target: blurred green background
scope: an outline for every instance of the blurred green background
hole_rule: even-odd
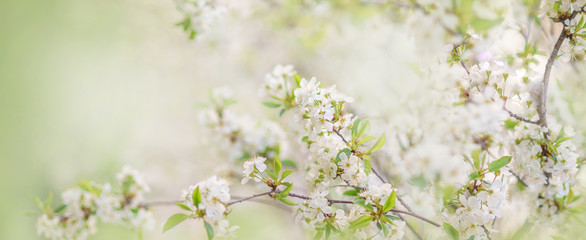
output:
[[[218,73],[221,77],[195,78],[189,68],[200,57],[192,51],[194,42],[187,41],[185,34],[173,25],[182,18],[175,10],[172,0],[108,0],[96,1],[74,0],[0,0],[0,239],[42,239],[36,235],[36,216],[28,213],[37,211],[31,196],[46,197],[50,191],[56,194],[55,201],[60,201],[59,193],[83,178],[101,183],[113,181],[114,175],[124,163],[134,163],[134,167],[142,171],[165,167],[163,163],[170,158],[186,160],[182,177],[194,175],[189,182],[175,182],[171,179],[153,184],[153,196],[168,195],[173,200],[181,188],[207,177],[209,173],[197,175],[206,170],[192,161],[199,156],[193,152],[198,139],[196,133],[196,103],[205,99],[209,87],[228,83],[232,78],[231,73]],[[236,207],[231,220],[242,227],[238,234],[241,238],[273,239],[274,228],[284,228],[292,222],[287,218],[282,218],[282,212],[270,211],[254,221],[248,221],[250,212],[271,208],[258,204],[252,203],[244,207]],[[160,233],[162,222],[175,208],[156,209],[157,223],[155,231],[145,233],[145,239],[199,239],[205,236],[201,224],[186,224],[164,235]],[[138,239],[136,233],[126,228],[101,224],[97,235],[89,239]],[[256,89],[259,84],[237,83],[233,85],[242,89]],[[142,153],[152,145],[159,146],[150,152]],[[165,184],[172,185],[169,189],[162,189]],[[160,164],[146,166],[149,161]],[[177,152],[186,153],[180,156],[172,155]],[[272,227],[258,230],[267,225]]]
[[[401,57],[411,49],[397,42],[406,42],[406,34],[395,36],[383,31],[391,40],[385,43],[372,41],[361,31],[347,32],[346,38],[332,38],[334,49],[339,48],[337,55],[312,49],[322,36],[321,31],[315,36],[300,41],[308,47],[287,54],[265,46],[263,42],[257,43],[270,58],[262,53],[250,52],[234,60],[219,53],[212,57],[187,38],[181,30],[173,25],[181,19],[171,0],[104,0],[98,1],[76,0],[0,0],[0,239],[38,239],[35,226],[36,216],[26,213],[37,210],[30,196],[36,195],[44,198],[51,191],[57,195],[81,179],[90,179],[100,183],[112,182],[115,174],[125,162],[131,164],[150,178],[154,196],[176,196],[179,190],[209,176],[209,169],[213,164],[205,161],[209,156],[200,151],[197,124],[197,103],[206,100],[208,87],[228,85],[237,90],[235,98],[242,102],[236,107],[255,114],[263,111],[256,94],[264,73],[277,64],[292,63],[318,76],[339,80],[341,88],[365,103],[377,104],[379,96],[388,95],[400,81],[389,83],[387,77],[412,75],[406,66],[388,59],[374,59],[370,57],[383,51],[380,46],[387,44],[394,46],[384,50]],[[251,203],[235,207],[230,220],[241,227],[237,233],[238,239],[275,239],[275,232],[285,233],[278,239],[300,239],[305,235],[286,213],[261,204]],[[164,235],[159,232],[162,221],[176,210],[171,207],[164,207],[155,211],[158,221],[155,231],[145,233],[145,239],[204,239],[202,224],[184,224]],[[586,101],[584,82],[576,73],[565,90],[578,118],[577,125],[585,129]],[[98,234],[89,239],[137,239],[136,233],[123,227],[100,225]],[[574,218],[567,227],[572,230],[567,235],[580,236],[584,225]],[[369,79],[369,83],[355,89],[356,79]],[[250,214],[262,211],[262,216],[250,221]],[[354,49],[347,48],[355,42],[368,43]],[[287,44],[287,34],[278,35],[282,44]],[[150,175],[164,170],[169,176]],[[383,68],[387,70],[386,76],[376,74]],[[207,72],[204,63],[216,66]],[[226,53],[231,49],[211,49]],[[243,79],[239,76],[254,76],[250,79]],[[583,213],[577,219],[586,219]]]

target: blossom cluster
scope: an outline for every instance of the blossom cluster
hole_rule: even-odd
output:
[[[228,8],[224,5],[226,5],[225,1],[211,0],[175,0],[177,10],[185,16],[184,20],[177,25],[183,26],[183,30],[189,33],[191,39],[195,38],[198,34],[209,30],[218,19],[227,14]]]
[[[353,236],[358,238],[370,236],[401,238],[404,233],[398,226],[405,226],[400,219],[391,219],[382,210],[382,205],[389,197],[391,188],[390,184],[370,183],[370,179],[375,178],[371,169],[371,154],[382,147],[384,143],[384,134],[371,148],[366,148],[366,143],[377,138],[372,136],[365,136],[370,127],[369,121],[356,118],[352,114],[345,111],[345,104],[354,100],[337,91],[335,86],[324,89],[314,77],[309,80],[299,77],[291,65],[283,66],[277,65],[271,74],[267,74],[265,86],[266,95],[277,101],[273,106],[284,107],[281,111],[292,110],[294,114],[293,118],[300,123],[302,142],[307,145],[307,160],[303,163],[305,167],[306,187],[313,190],[309,197],[297,200],[293,211],[296,215],[297,220],[315,228],[319,234],[323,232],[328,232],[332,229],[343,230],[348,226],[355,229]],[[330,190],[333,186],[341,183],[354,189],[350,195],[355,199],[363,203],[363,207],[354,206],[349,209],[337,208],[331,205],[338,202],[329,200]],[[363,219],[372,212],[376,212],[378,218]]]
[[[97,224],[98,220],[105,222],[130,226],[138,230],[151,229],[154,224],[154,218],[143,201],[143,197],[144,193],[149,192],[149,187],[145,183],[142,177],[137,171],[125,166],[122,171],[118,175],[118,183],[121,188],[121,195],[112,191],[110,184],[98,184],[91,182],[84,181],[77,187],[67,190],[62,193],[63,204],[54,210],[51,206],[51,197],[44,202],[39,204],[44,213],[38,218],[37,225],[38,234],[53,240],[81,240],[86,239],[97,232]]]
[[[184,204],[183,207],[189,217],[198,218],[202,218],[206,224],[210,223],[216,236],[230,237],[239,226],[230,226],[226,217],[229,213],[227,207],[231,197],[228,182],[224,179],[213,176],[195,185],[190,186],[187,190],[182,192],[182,195],[179,200]]]

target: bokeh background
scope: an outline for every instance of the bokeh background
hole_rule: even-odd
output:
[[[174,200],[181,189],[208,177],[216,159],[201,143],[206,140],[198,124],[198,103],[205,101],[210,87],[231,86],[239,102],[235,107],[236,111],[260,118],[274,118],[275,114],[261,107],[258,91],[264,76],[274,65],[292,63],[300,70],[338,84],[339,89],[359,99],[357,104],[379,106],[379,112],[399,107],[402,101],[387,101],[380,105],[380,99],[393,95],[406,99],[397,86],[405,87],[415,75],[409,68],[414,48],[405,30],[398,26],[386,26],[376,20],[362,21],[360,16],[371,14],[368,10],[360,10],[341,18],[342,24],[330,27],[287,11],[272,13],[265,17],[265,22],[250,21],[231,28],[221,27],[209,33],[210,41],[188,41],[186,34],[173,25],[182,19],[171,0],[42,0],[0,0],[0,239],[42,239],[36,235],[35,223],[37,211],[31,196],[45,197],[50,191],[57,195],[83,178],[101,182],[113,182],[115,173],[127,163],[145,174],[152,189],[151,200]],[[286,212],[256,203],[235,207],[229,220],[240,227],[237,239],[276,239],[275,234],[280,233],[279,239],[299,239],[305,236]],[[145,233],[145,239],[201,239],[205,236],[201,224],[184,224],[164,235],[159,232],[164,221],[176,209],[162,206],[155,211],[158,221],[155,231]],[[564,93],[570,101],[581,130],[586,129],[585,84],[579,77],[584,65],[579,65],[571,75]],[[90,239],[138,239],[136,233],[123,227],[100,225],[99,233]],[[278,22],[276,16],[290,16],[306,27],[287,29],[287,17]],[[585,228],[577,219],[570,222],[578,231]],[[376,117],[376,111],[364,114]],[[250,220],[251,213],[260,216]]]

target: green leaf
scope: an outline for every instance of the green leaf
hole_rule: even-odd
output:
[[[352,229],[357,229],[368,226],[373,219],[373,216],[368,215],[364,215],[355,220],[350,223],[349,228]]]
[[[358,145],[361,145],[372,140],[376,139],[376,137],[372,136],[364,136],[363,139],[362,137],[358,143]]]
[[[361,206],[369,211],[373,211],[373,206],[369,204],[366,204],[364,199],[358,199],[353,201],[354,203],[359,205],[360,206]]]
[[[265,173],[274,180],[278,180],[278,178],[276,174],[271,170],[269,170],[265,171]]]
[[[282,117],[286,111],[286,109],[284,108],[280,110],[282,111],[279,112],[279,117]]]
[[[296,82],[298,87],[300,87],[301,77],[299,75],[295,74],[293,76]]]
[[[396,201],[396,193],[393,189],[393,191],[390,196],[389,196],[385,202],[384,206],[383,207],[383,212],[387,212],[394,208]]]
[[[285,204],[290,205],[292,206],[297,205],[297,204],[288,199],[284,198],[282,198],[278,199],[278,200]]]
[[[280,173],[282,166],[282,164],[279,158],[277,157],[279,156],[275,156],[274,159],[275,174],[278,176]]]
[[[44,205],[43,201],[40,200],[39,197],[35,196],[33,196],[33,198],[38,208],[45,213]]]
[[[316,234],[313,239],[314,240],[320,240],[324,234],[324,230],[322,229],[318,229],[320,230],[316,230]]]
[[[68,206],[64,204],[60,205],[62,206],[57,207],[54,211],[54,212],[59,214],[60,213]]]
[[[474,18],[470,24],[474,30],[475,30],[480,33],[481,33],[502,22],[503,18],[499,18],[494,20],[490,20],[478,18]]]
[[[504,156],[497,160],[492,162],[489,166],[489,170],[490,172],[494,172],[505,166],[509,163],[511,162],[512,157],[510,156]]]
[[[469,179],[472,180],[481,180],[481,178],[479,172],[476,171],[474,172],[469,175]]]
[[[184,210],[188,211],[192,211],[192,210],[189,206],[185,204],[180,202],[176,202],[176,205]]]
[[[328,240],[331,234],[332,227],[329,225],[326,226],[325,235],[325,239]]]
[[[392,223],[392,220],[401,220],[401,218],[397,216],[393,215],[383,215],[383,217],[387,219],[388,222],[389,220],[389,223]]]
[[[356,136],[354,137],[358,138],[362,137],[365,133],[369,131],[371,126],[370,127],[370,123],[368,119],[363,119],[365,120],[361,120],[358,124],[358,127],[356,132]]]
[[[348,190],[343,193],[343,195],[350,196],[357,196],[360,192],[360,190],[358,189],[350,189],[352,190]]]
[[[206,221],[204,221],[204,225],[207,233],[208,240],[209,240],[213,239],[214,235],[214,231],[212,226]]]
[[[52,212],[52,208],[51,207],[53,200],[53,196],[52,192],[50,192],[46,200],[45,200],[43,205],[44,209],[48,212]]]
[[[364,170],[366,174],[366,175],[370,174],[371,170],[371,164],[370,160],[366,159],[364,159],[363,162],[364,166]]]
[[[357,118],[354,122],[352,128],[351,135],[352,133],[352,138],[353,140],[357,138],[357,134],[359,126],[359,124],[361,120],[362,119]]]
[[[279,108],[281,105],[282,104],[270,102],[262,102],[263,105],[270,108]]]
[[[180,223],[189,218],[189,216],[184,214],[180,214],[180,213],[172,216],[168,219],[163,228],[163,232],[165,232],[171,229]]]
[[[390,231],[388,226],[384,223],[380,223],[381,226],[383,231],[384,236],[388,236]]]
[[[293,185],[290,183],[283,183],[283,185],[287,186],[283,191],[276,195],[278,196],[275,196],[279,199],[284,198],[286,198],[291,190]]]
[[[460,240],[460,238],[458,230],[451,225],[447,223],[443,223],[443,227],[446,233],[447,233],[451,240]]]
[[[189,36],[189,40],[191,40],[195,39],[195,37],[197,34],[197,32],[193,30],[192,29]]]
[[[281,176],[280,181],[281,181],[293,173],[295,172],[292,170],[286,169],[288,170],[284,170]]]
[[[336,157],[336,161],[341,161],[340,156],[340,154],[344,153],[344,155],[345,153],[347,157],[350,157],[351,153],[352,154],[350,149],[349,148],[345,148],[341,150],[340,149],[340,153],[339,151]]]
[[[508,119],[504,121],[505,125],[505,128],[511,130],[513,130],[520,122],[521,121],[511,120],[513,119]]]
[[[200,192],[199,187],[200,186],[196,187],[192,193],[192,201],[194,206],[197,207],[202,201],[201,195]]]
[[[381,136],[373,146],[368,150],[367,154],[369,154],[378,150],[384,146],[386,139],[385,133],[384,132]]]

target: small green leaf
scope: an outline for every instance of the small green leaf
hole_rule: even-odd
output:
[[[364,208],[369,211],[373,211],[373,206],[369,204],[366,204],[364,199],[356,199],[358,200],[354,200],[353,202],[358,205],[363,207]]]
[[[460,240],[460,238],[458,230],[451,225],[447,223],[443,223],[443,227],[446,233],[447,233],[451,240]]]
[[[274,180],[278,180],[278,178],[276,174],[271,170],[269,170],[265,171],[266,174]]]
[[[357,196],[359,194],[360,190],[358,189],[350,189],[352,190],[348,190],[343,193],[343,195],[350,196]]]
[[[283,166],[295,169],[297,169],[297,163],[294,161],[289,159],[285,159],[281,161]]]
[[[474,172],[469,175],[469,179],[472,180],[481,180],[481,178],[479,172],[476,171]]]
[[[366,159],[364,159],[363,162],[364,166],[364,170],[367,176],[368,175],[369,175],[371,171],[371,164],[370,160]]]
[[[370,127],[370,123],[368,119],[363,119],[365,120],[361,120],[358,124],[358,127],[356,132],[356,136],[354,137],[358,138],[362,137],[365,133],[369,131],[371,126]]]
[[[324,234],[324,230],[322,229],[317,230],[316,228],[316,234],[313,239],[314,240],[320,240]]]
[[[362,120],[358,118],[354,121],[352,128],[351,135],[352,133],[352,139],[356,139],[357,137],[358,130],[360,121]]]
[[[376,137],[372,136],[364,136],[363,139],[362,137],[358,143],[358,145],[361,145],[372,140],[376,139]]]
[[[184,214],[175,214],[168,219],[163,228],[163,232],[165,232],[171,229],[180,223],[189,218],[189,216]]]
[[[388,226],[384,223],[380,223],[381,226],[383,231],[384,236],[388,236],[390,231]]]
[[[350,157],[351,153],[352,154],[350,149],[349,148],[345,148],[341,150],[340,149],[340,153],[339,151],[336,157],[336,161],[341,161],[340,156],[340,154],[344,153],[344,155],[345,153],[347,157]]]
[[[506,119],[504,123],[505,123],[505,128],[511,130],[512,130],[521,122],[514,120],[510,119]]]
[[[505,166],[509,163],[511,162],[512,157],[510,156],[504,156],[497,160],[492,162],[489,166],[489,170],[490,172],[494,172]]]
[[[385,133],[384,132],[381,136],[373,146],[368,150],[367,154],[369,154],[378,150],[384,146],[386,139]]]
[[[60,213],[68,206],[64,204],[60,205],[62,206],[57,207],[54,211],[54,212],[59,214]]]
[[[287,186],[283,191],[276,195],[278,196],[275,196],[279,199],[286,198],[291,190],[293,185],[290,183],[283,183],[283,185]]]
[[[280,173],[282,166],[282,164],[279,158],[277,157],[279,156],[275,156],[274,159],[275,174],[278,176]]]
[[[281,176],[280,181],[281,181],[293,173],[295,172],[292,170],[286,169],[288,170],[284,170]]]
[[[388,222],[389,220],[389,223],[392,223],[392,220],[401,220],[401,218],[397,216],[393,215],[383,215],[383,217],[387,219]]]
[[[35,196],[33,196],[33,198],[38,208],[45,213],[44,205],[43,201],[40,200],[39,197]]]
[[[290,205],[292,206],[297,205],[297,204],[288,199],[284,198],[282,198],[278,199],[278,200],[285,204]]]
[[[214,231],[212,226],[206,221],[204,221],[204,225],[207,233],[208,240],[212,240],[214,236]]]
[[[53,196],[52,192],[50,192],[47,198],[44,202],[43,206],[47,213],[48,212],[52,212],[52,208],[51,207],[53,200]]]
[[[195,39],[195,38],[197,34],[197,32],[193,30],[192,29],[189,36],[189,40],[191,40]]]
[[[197,207],[202,201],[201,195],[200,192],[199,187],[200,186],[196,187],[192,193],[192,201],[194,206]]]
[[[352,229],[357,229],[368,226],[373,219],[373,216],[368,215],[364,215],[355,220],[351,222],[349,228]]]
[[[284,108],[282,109],[281,109],[279,113],[279,117],[282,117],[286,111],[286,109]]]
[[[262,102],[263,105],[270,108],[279,108],[281,105],[282,104],[270,102]]]
[[[393,191],[390,196],[389,196],[385,202],[384,206],[383,207],[383,212],[387,212],[393,209],[396,203],[396,193],[393,189]]]
[[[180,202],[176,202],[176,205],[184,210],[188,211],[192,211],[192,210],[189,206],[185,204]]]

